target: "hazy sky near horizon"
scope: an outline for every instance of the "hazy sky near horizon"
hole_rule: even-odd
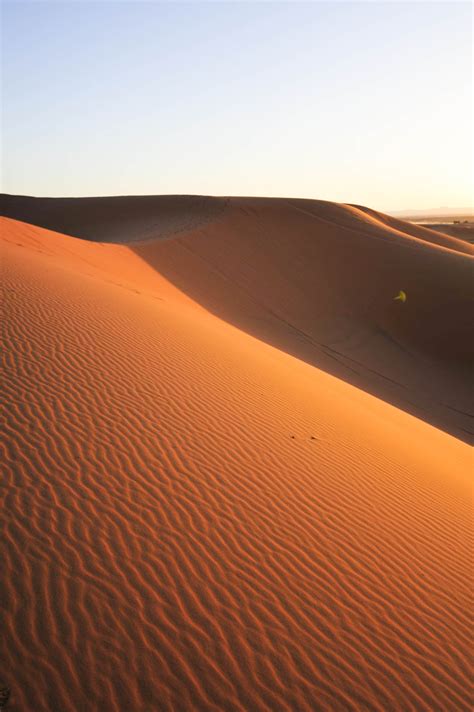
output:
[[[383,210],[468,206],[473,203],[472,70],[472,5],[468,2],[129,2],[68,0],[64,2],[5,0],[2,5],[2,191],[42,196],[149,194],[273,195],[315,198],[363,204]]]

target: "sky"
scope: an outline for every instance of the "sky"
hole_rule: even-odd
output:
[[[471,2],[234,2],[47,1],[2,0],[2,62],[1,171],[3,192],[41,196],[68,196],[166,194],[256,195],[315,198],[360,204],[383,210],[470,206],[473,202],[472,7]]]

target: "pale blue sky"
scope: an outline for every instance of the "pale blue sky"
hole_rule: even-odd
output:
[[[472,8],[470,2],[277,2],[86,2],[74,0],[56,2],[4,0],[2,18],[2,145],[2,184],[5,192],[47,196],[186,193],[193,194],[294,196],[360,203],[384,210],[472,205]]]

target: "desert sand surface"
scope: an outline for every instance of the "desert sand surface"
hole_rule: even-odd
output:
[[[441,223],[427,224],[426,226],[433,230],[452,236],[467,243],[474,244],[474,219],[465,223]]]
[[[91,211],[75,224],[67,210],[44,207],[40,219],[6,197],[1,227],[2,255],[4,371],[2,585],[3,613],[1,682],[11,687],[11,710],[158,711],[470,710],[473,702],[471,679],[472,543],[468,368],[471,247],[457,239],[358,207],[316,201],[233,199],[189,202],[174,195],[135,220],[120,199],[121,221],[102,206],[96,232]],[[402,288],[408,293],[405,304],[392,299]]]
[[[163,277],[190,299],[234,326],[468,442],[473,442],[471,368],[473,353],[471,321],[474,293],[472,274],[472,246],[456,238],[361,207],[320,201],[242,198],[203,198],[188,196],[131,197],[102,199],[39,199],[4,195],[2,214],[60,231],[67,225],[69,235],[127,245],[125,261],[135,265],[132,280],[145,287],[140,271],[146,271],[146,281]],[[128,225],[128,239],[121,230],[116,234],[118,204],[124,225]],[[117,281],[127,280],[132,268],[118,266]],[[134,222],[141,199],[147,203],[147,215]],[[401,288],[408,294],[406,304],[393,300]],[[174,228],[197,220],[202,222],[193,230]],[[103,253],[104,247],[88,245],[86,250]],[[110,271],[115,261],[104,257]],[[88,207],[81,218],[81,206]]]
[[[469,243],[474,245],[474,215],[472,210],[467,209],[462,212],[456,212],[452,210],[445,214],[442,209],[431,211],[427,214],[413,212],[406,215],[396,215],[404,220],[423,226],[430,229]]]
[[[191,229],[195,226],[202,225],[216,217],[226,207],[227,199],[208,196],[136,196],[114,197],[72,198],[41,198],[1,194],[0,199],[0,215],[12,217],[66,234],[99,242],[138,241],[149,238],[168,237],[176,233]]]

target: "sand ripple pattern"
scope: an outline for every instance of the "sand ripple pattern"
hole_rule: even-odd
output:
[[[468,449],[464,444],[238,331],[212,316],[152,300],[53,265],[46,256],[8,246],[4,269],[3,365],[6,407],[3,424],[2,527],[3,677],[12,689],[11,710],[66,712],[184,712],[188,710],[257,712],[334,710],[399,711],[469,710],[472,703],[469,684],[469,521],[465,477]]]

